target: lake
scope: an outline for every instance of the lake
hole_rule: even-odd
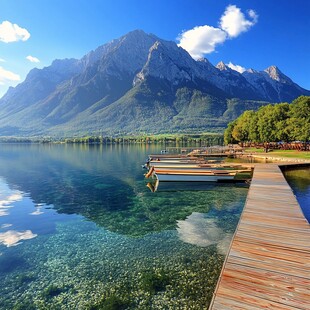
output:
[[[293,191],[302,210],[305,217],[310,224],[310,167],[308,166],[306,167],[297,167],[287,168],[283,170],[284,175]]]
[[[145,162],[148,154],[158,152],[161,148],[155,145],[112,145],[108,146],[32,144],[27,145],[1,144],[0,152],[0,309],[203,309],[207,309],[223,263],[224,258],[244,205],[248,189],[245,184],[201,184],[197,187],[184,185],[160,186],[157,192],[152,192],[147,185],[141,165]]]

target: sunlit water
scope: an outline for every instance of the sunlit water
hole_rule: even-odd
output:
[[[304,215],[310,224],[310,167],[289,168],[284,170],[284,174],[295,195],[304,214]]]
[[[155,194],[148,189],[141,166],[147,155],[161,149],[155,146],[116,146],[50,145],[0,145],[0,309],[202,309],[206,309],[210,300],[220,272],[224,258],[244,204],[248,189],[245,185],[223,184],[201,184],[197,186],[160,186]]]

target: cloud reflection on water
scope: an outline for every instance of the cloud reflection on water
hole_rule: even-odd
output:
[[[40,215],[44,213],[44,212],[41,211],[41,207],[37,207],[37,209],[33,212],[29,214],[32,215]]]
[[[0,228],[3,229],[7,228],[12,226],[12,224],[6,223],[4,224],[2,224]]]
[[[3,233],[0,233],[0,244],[2,244],[8,247],[15,246],[21,244],[20,240],[26,240],[31,239],[37,237],[37,234],[32,233],[32,231],[30,230],[21,231],[19,232],[14,230],[10,230]]]
[[[207,218],[206,214],[194,212],[184,220],[177,221],[177,229],[180,239],[185,242],[188,243],[203,247],[207,247],[216,243],[218,252],[224,255],[227,253],[232,238],[232,234],[224,232],[216,223],[216,219],[212,218]]]
[[[7,192],[8,190],[11,191],[10,189],[6,189],[0,188],[0,216],[4,216],[9,215],[9,209],[13,207],[11,204],[15,202],[20,201],[23,199],[22,193],[18,191],[14,191],[9,193]]]

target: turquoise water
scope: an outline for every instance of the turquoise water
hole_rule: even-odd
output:
[[[0,309],[207,309],[221,269],[224,258],[244,204],[248,189],[245,185],[223,184],[205,184],[197,187],[181,185],[159,186],[158,191],[153,193],[148,188],[141,166],[148,154],[158,152],[160,147],[145,145],[139,146],[28,145],[0,145]]]
[[[296,197],[305,217],[310,224],[310,167],[309,167],[289,168],[284,170],[284,174]]]

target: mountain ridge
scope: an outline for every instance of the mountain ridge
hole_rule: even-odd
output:
[[[271,102],[291,101],[301,95],[310,95],[309,91],[301,88],[275,66],[271,66],[263,71],[248,70],[242,73],[233,70],[223,63],[214,66],[206,59],[194,60],[188,53],[174,42],[161,39],[152,34],[147,34],[141,30],[135,30],[88,53],[80,59],[54,60],[51,65],[42,69],[34,69],[29,72],[24,82],[9,90],[0,100],[0,135],[80,135],[88,133],[109,132],[113,133],[122,131],[128,133],[147,131],[153,132],[197,130],[221,131],[231,119],[249,107],[255,108]]]

